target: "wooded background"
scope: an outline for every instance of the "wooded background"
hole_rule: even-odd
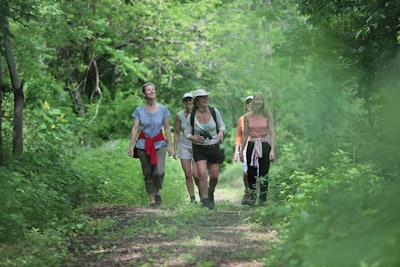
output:
[[[0,5],[1,55],[0,70],[0,163],[3,192],[0,197],[5,205],[2,210],[1,240],[9,240],[9,230],[17,225],[19,230],[29,228],[29,211],[23,211],[22,198],[14,190],[29,191],[22,185],[35,176],[44,188],[52,188],[72,203],[66,206],[74,208],[84,201],[82,193],[89,183],[77,166],[64,168],[75,159],[77,151],[100,147],[106,142],[129,139],[133,109],[143,103],[140,86],[147,81],[156,84],[158,102],[166,105],[172,114],[170,122],[173,126],[173,115],[183,108],[181,98],[183,94],[201,88],[211,92],[210,105],[218,107],[227,126],[226,139],[222,146],[225,153],[224,167],[232,162],[237,120],[244,111],[244,99],[258,90],[264,93],[275,117],[277,160],[283,166],[279,173],[283,180],[303,172],[320,178],[341,168],[347,173],[359,166],[368,166],[368,175],[359,177],[364,185],[371,182],[365,176],[379,177],[380,184],[395,183],[399,179],[400,159],[400,112],[399,1],[369,0],[275,0],[256,1],[242,0],[157,1],[149,0],[69,0],[1,0]],[[275,201],[288,201],[300,187],[293,183],[283,198]],[[346,166],[338,165],[338,154],[346,159]],[[331,169],[321,176],[321,165]],[[69,186],[58,188],[63,183],[77,185],[73,189]],[[374,182],[370,189],[380,192]],[[120,146],[121,153],[126,153],[127,147]],[[45,215],[35,226],[45,221]],[[54,165],[53,173],[47,169]]]

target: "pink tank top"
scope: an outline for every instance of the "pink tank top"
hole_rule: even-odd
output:
[[[252,138],[262,138],[267,136],[268,134],[268,119],[264,118],[263,115],[259,114],[259,115],[247,117],[248,121],[248,126],[249,136]]]

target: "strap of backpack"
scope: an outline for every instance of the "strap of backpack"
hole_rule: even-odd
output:
[[[218,134],[219,131],[218,123],[216,117],[216,112],[214,107],[210,106],[209,105],[210,112],[213,118],[216,123],[216,130]],[[194,119],[196,111],[196,109],[195,109],[191,112],[190,117],[190,121],[192,128],[192,136],[194,133]]]
[[[190,116],[190,121],[192,128],[192,135],[194,135],[194,120],[195,114],[197,109],[195,108],[194,108],[191,113]]]
[[[216,129],[217,133],[219,132],[218,121],[217,123],[215,108],[211,106],[209,106],[210,111],[213,118],[216,124]]]

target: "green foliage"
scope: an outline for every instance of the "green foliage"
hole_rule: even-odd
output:
[[[3,21],[3,18],[9,18],[13,20],[21,23],[25,23],[30,21],[34,16],[32,11],[37,7],[37,2],[35,1],[29,1],[29,2],[21,0],[5,0],[0,3],[0,16]],[[5,30],[2,25],[0,28],[2,33]]]
[[[158,101],[168,106],[172,116],[182,108],[181,94],[202,87],[212,92],[210,103],[221,111],[228,128],[223,148],[227,159],[222,166],[221,180],[237,179],[241,183],[240,167],[230,165],[237,120],[243,112],[243,98],[255,91],[264,92],[275,116],[277,142],[276,147],[277,161],[270,167],[268,207],[257,209],[252,221],[264,223],[278,222],[284,243],[281,260],[287,260],[291,266],[388,266],[398,264],[399,250],[396,212],[398,184],[394,183],[387,187],[382,183],[398,180],[400,166],[399,119],[399,90],[398,23],[399,4],[395,1],[351,1],[297,0],[298,7],[288,0],[274,1],[134,1],[99,0],[95,1],[40,1],[38,9],[36,1],[2,1],[0,13],[10,18],[13,45],[19,71],[25,82],[24,138],[25,154],[20,160],[10,157],[13,137],[13,98],[9,91],[4,92],[2,106],[2,133],[7,164],[1,166],[0,181],[0,242],[6,242],[22,236],[42,245],[58,243],[59,235],[72,235],[90,231],[95,222],[85,223],[85,218],[73,214],[74,208],[97,203],[139,205],[148,205],[139,161],[127,157],[126,153],[134,108],[142,102],[140,84],[149,79],[157,84]],[[165,188],[162,193],[167,207],[175,207],[188,199],[179,161],[167,158]],[[35,250],[39,258],[24,256],[10,265],[42,265],[44,255]],[[56,254],[48,263],[56,265],[59,259]],[[173,233],[177,228],[168,229],[161,225],[165,233]],[[101,90],[101,102],[96,86],[98,82]],[[307,17],[298,16],[297,7]],[[46,232],[47,228],[55,228],[54,233]],[[354,251],[354,255],[346,254],[345,250]],[[4,84],[8,74],[4,71]]]
[[[77,153],[70,165],[75,169],[89,177],[94,177],[99,183],[99,189],[96,196],[95,203],[123,204],[132,205],[148,205],[148,196],[145,190],[144,185],[143,176],[139,160],[128,157],[127,152],[129,144],[129,138],[124,140],[110,141],[99,147],[93,148],[89,150],[85,147],[78,149]],[[164,205],[176,205],[186,196],[184,184],[185,182],[183,172],[181,169],[180,162],[175,160],[171,157],[167,157],[165,170],[164,185],[165,189],[161,190]]]
[[[400,233],[397,226],[400,219],[397,210],[399,203],[396,196],[400,188],[398,182],[371,192],[371,184],[360,184],[356,187],[350,183],[333,184],[328,190],[321,191],[314,199],[316,203],[312,205],[295,220],[291,224],[289,236],[285,246],[290,257],[289,266],[364,266],[395,266],[399,264],[400,260],[398,255],[399,241],[398,237]]]
[[[93,201],[96,197],[98,189],[99,182],[92,177],[76,170],[69,165],[68,161],[49,146],[42,145],[31,153],[26,152],[23,157],[2,167],[2,171],[0,175],[2,187],[0,189],[0,200],[6,204],[2,207],[0,216],[4,222],[1,227],[0,238],[1,242],[12,240],[21,235],[27,229],[35,228],[40,229],[45,229],[51,226],[51,221],[59,218],[68,217],[74,208],[85,203]]]
[[[48,102],[50,108],[56,108],[61,109],[65,112],[69,111],[69,115],[72,115],[71,109],[69,107],[70,97],[68,93],[64,90],[59,82],[52,77],[46,76],[41,76],[40,78],[34,77],[25,82],[24,90],[25,94],[25,110],[29,110],[42,109],[44,102]],[[33,74],[36,75],[40,75],[42,72],[38,71]]]
[[[390,119],[391,127],[386,123],[390,113],[393,112],[392,99],[398,99],[398,95],[394,92],[399,90],[399,83],[397,75],[400,67],[398,59],[399,44],[398,39],[399,34],[397,30],[399,24],[398,17],[400,6],[397,1],[368,1],[364,0],[348,1],[333,1],[297,0],[300,13],[306,16],[311,26],[304,36],[310,49],[304,49],[304,43],[301,50],[309,55],[316,55],[330,62],[340,62],[336,71],[331,75],[327,72],[318,80],[323,81],[333,77],[333,81],[340,81],[344,82],[340,89],[349,88],[353,93],[359,107],[362,103],[363,110],[356,111],[354,119],[344,129],[350,129],[354,131],[344,135],[345,139],[353,143],[354,157],[363,162],[378,161],[383,166],[378,166],[385,178],[392,180],[396,178],[399,168],[397,163],[399,159],[397,142],[393,140],[394,134],[386,135],[393,126],[398,127],[397,120]],[[316,72],[317,76],[323,62],[316,61]],[[376,147],[374,153],[369,152],[371,147]],[[384,132],[386,137],[381,137]],[[347,151],[351,150],[341,147]]]
[[[130,131],[132,127],[133,121],[132,115],[135,108],[143,103],[143,99],[131,95],[127,96],[122,93],[117,93],[114,100],[107,102],[110,104],[103,104],[100,108],[98,117],[93,121],[92,125],[88,125],[88,135],[92,135],[94,137],[99,137],[105,140],[124,138],[130,137]],[[92,115],[92,111],[88,114]],[[174,114],[171,114],[171,118],[172,118]],[[170,123],[172,124],[172,119],[171,119]],[[137,89],[139,91],[141,90]]]
[[[30,119],[31,125],[25,124],[26,139],[26,150],[23,156],[16,158],[9,157],[2,168],[0,175],[0,182],[2,186],[0,190],[0,201],[5,204],[1,210],[0,217],[4,222],[0,229],[0,242],[7,242],[23,236],[26,230],[34,228],[43,230],[53,226],[52,222],[70,216],[74,208],[91,201],[96,197],[100,183],[92,177],[70,166],[70,149],[69,145],[78,143],[77,139],[72,135],[65,115],[59,110],[51,107],[45,100],[42,109],[37,108],[27,115]]]
[[[24,208],[24,203],[19,199],[18,195],[21,194],[23,189],[15,190],[18,188],[15,184],[20,184],[22,181],[20,174],[11,172],[7,170],[3,167],[0,167],[1,170],[0,175],[0,181],[2,186],[0,190],[0,201],[3,203],[0,208],[0,218],[1,222],[0,231],[0,241],[6,240],[10,238],[14,238],[22,233],[28,223],[25,218],[23,213],[20,211]],[[14,181],[9,181],[9,177],[15,177]],[[9,231],[12,229],[14,231]]]
[[[300,173],[304,173],[307,172],[306,155],[302,152],[302,148],[300,144],[296,148],[293,143],[288,143],[283,145],[279,155],[283,155],[278,159],[271,165],[269,175],[269,192],[270,190],[269,198],[273,201],[279,203],[286,203],[293,199],[299,185],[293,177],[294,177]]]
[[[47,230],[42,232],[37,229],[33,229],[27,233],[24,240],[14,240],[13,245],[8,245],[0,244],[0,254],[1,258],[0,267],[16,267],[45,266],[61,266],[64,258],[68,257],[69,254],[64,237],[60,232],[56,232],[53,230]]]
[[[394,225],[398,222],[400,218],[395,210],[396,200],[391,198],[399,189],[398,184],[385,185],[383,179],[375,175],[374,166],[353,164],[345,153],[341,151],[335,153],[330,166],[320,168],[314,173],[296,171],[290,177],[291,187],[289,192],[296,192],[287,195],[286,204],[277,208],[275,216],[288,222],[288,232],[282,229],[281,238],[285,239],[282,258],[287,258],[289,266],[356,266],[362,263],[377,266],[395,266],[399,259],[394,252],[399,242],[396,237],[399,233]]]

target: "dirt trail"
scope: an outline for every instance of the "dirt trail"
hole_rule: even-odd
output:
[[[262,259],[268,257],[268,241],[275,242],[277,232],[266,225],[262,226],[250,222],[249,218],[256,208],[252,208],[240,205],[238,196],[232,196],[237,200],[229,200],[222,187],[216,199],[216,206],[213,211],[190,203],[183,211],[179,209],[163,208],[154,209],[141,207],[122,206],[112,207],[93,207],[85,213],[98,220],[111,220],[116,223],[106,230],[97,235],[77,237],[71,244],[70,249],[75,257],[65,262],[64,266],[188,266],[209,267],[213,266],[234,267],[232,266],[251,267],[264,266]]]

